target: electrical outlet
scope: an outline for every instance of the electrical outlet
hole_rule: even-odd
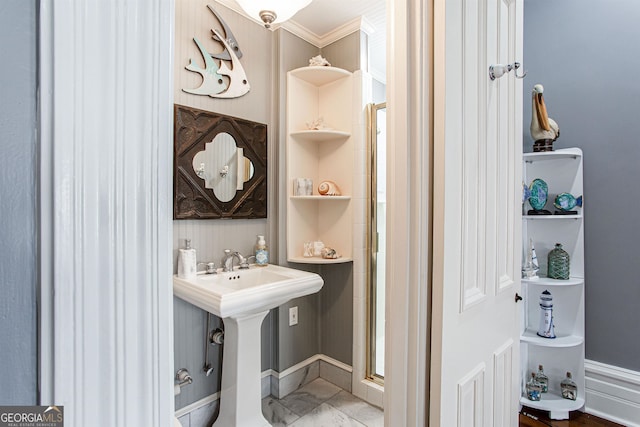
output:
[[[298,307],[297,306],[289,308],[289,326],[293,326],[298,324]]]

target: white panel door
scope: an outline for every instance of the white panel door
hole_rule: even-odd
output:
[[[522,119],[522,83],[512,72],[494,81],[489,80],[488,67],[497,63],[505,64],[522,60],[522,0],[448,0],[441,3],[440,15],[444,14],[444,26],[436,24],[436,42],[444,34],[444,50],[436,50],[435,99],[437,113],[435,121],[434,174],[434,254],[431,425],[470,427],[517,426],[519,387],[518,367],[519,351],[518,304],[514,298],[520,287],[520,246]]]

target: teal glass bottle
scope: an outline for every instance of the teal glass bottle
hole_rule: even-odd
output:
[[[562,247],[561,243],[556,243],[555,248],[550,251],[548,255],[548,266],[547,277],[553,279],[568,280],[570,276],[570,256]]]

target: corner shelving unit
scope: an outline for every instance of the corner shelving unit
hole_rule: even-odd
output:
[[[308,66],[287,72],[286,126],[287,130],[286,150],[287,202],[287,258],[289,262],[316,264],[329,264],[349,262],[353,260],[353,208],[352,204],[354,152],[353,130],[354,126],[354,78],[351,72],[335,67],[323,67]],[[341,257],[336,259],[303,256],[304,242],[323,240],[325,245],[334,248]],[[293,182],[295,178],[311,178],[313,182],[313,196],[295,196],[293,192]],[[341,190],[342,196],[322,196],[316,191],[319,183],[326,180],[334,181]],[[329,128],[317,130],[308,130],[307,124],[321,117]]]
[[[521,323],[521,378],[522,396],[520,402],[523,406],[549,411],[551,419],[568,419],[570,411],[583,409],[585,401],[584,361],[585,357],[584,336],[584,224],[582,208],[576,207],[578,215],[526,215],[529,205],[527,201],[523,215],[523,254],[527,251],[529,238],[533,239],[540,268],[538,280],[522,279],[522,289],[525,303]],[[523,180],[528,185],[534,178],[542,178],[549,186],[549,195],[546,208],[553,212],[553,202],[557,194],[568,192],[577,197],[583,194],[583,168],[582,151],[578,148],[568,148],[550,152],[526,153],[523,157]],[[554,280],[543,276],[547,269],[547,255],[556,243],[561,243],[570,256],[570,280]],[[553,296],[553,316],[556,339],[541,338],[537,334],[540,316],[539,297],[544,290],[548,290]],[[549,392],[542,394],[541,401],[530,401],[525,396],[525,386],[531,372],[537,371],[538,365],[544,365],[545,374],[549,377]],[[578,389],[578,397],[576,401],[561,398],[560,384],[567,371],[571,372]]]

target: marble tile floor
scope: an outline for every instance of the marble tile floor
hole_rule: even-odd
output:
[[[275,427],[365,427],[384,427],[383,411],[359,399],[331,383],[321,378],[318,378],[279,400],[271,396],[262,400],[262,409],[264,417]]]

